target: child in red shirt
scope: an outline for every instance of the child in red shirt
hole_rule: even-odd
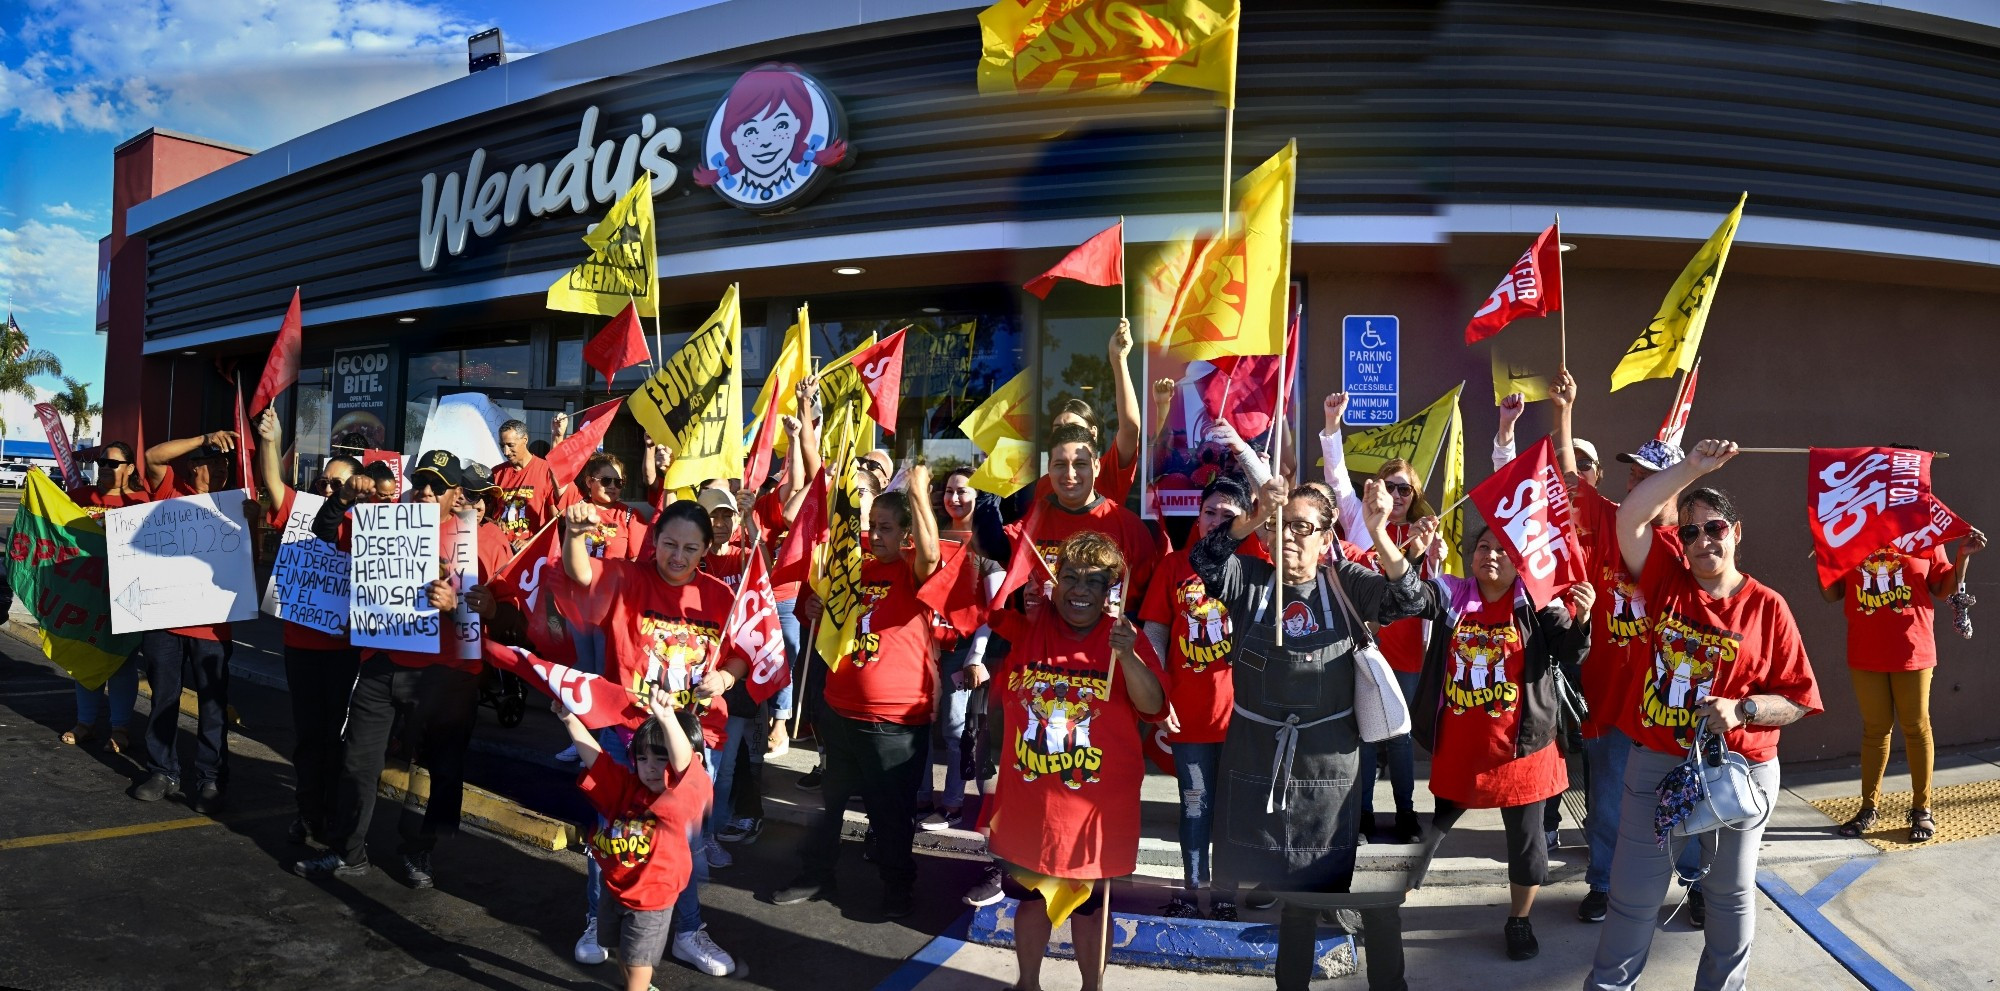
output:
[[[600,932],[620,929],[620,958],[628,991],[646,991],[672,929],[674,905],[691,878],[690,838],[698,835],[711,790],[708,775],[695,759],[690,737],[665,692],[651,696],[651,716],[636,730],[629,746],[631,769],[605,757],[594,734],[558,701],[553,706],[573,740],[584,768],[578,786],[602,818],[587,838],[588,850],[600,870],[603,885],[598,922]]]

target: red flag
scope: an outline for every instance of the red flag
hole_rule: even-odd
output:
[[[1560,282],[1560,235],[1554,224],[1544,230],[1502,279],[1472,318],[1466,329],[1466,343],[1471,344],[1497,333],[1516,318],[1531,316],[1545,316],[1560,310],[1562,294]]]
[[[822,541],[828,527],[826,511],[829,484],[823,468],[808,483],[808,491],[791,526],[777,552],[772,571],[772,581],[776,584],[784,584],[806,580],[811,566],[813,546]]]
[[[483,641],[483,659],[496,667],[514,674],[546,694],[557,699],[588,728],[593,730],[615,727],[638,727],[649,714],[630,692],[609,679],[546,660],[525,649],[501,644],[488,639]]]
[[[1098,286],[1122,285],[1124,281],[1122,221],[1095,235],[1068,254],[1054,267],[1024,284],[1024,289],[1043,300],[1060,277]]]
[[[753,547],[727,621],[727,634],[739,654],[748,660],[749,676],[745,688],[752,701],[759,704],[790,683],[791,677],[782,628],[779,622],[770,574],[761,547]]]
[[[1169,734],[1164,725],[1152,723],[1140,723],[1142,750],[1149,761],[1164,774],[1173,775],[1177,773],[1177,760],[1173,754],[1172,746],[1168,738]]]
[[[872,417],[886,430],[893,434],[900,401],[905,327],[865,350],[855,354],[852,361],[873,401]]]
[[[250,428],[238,379],[232,374],[231,381],[232,392],[235,403],[234,407],[235,431],[237,435],[236,456],[239,479],[239,487],[254,496],[257,491],[252,471],[251,460],[254,449]]]
[[[1032,580],[1055,581],[1047,563],[1042,557],[1031,535],[1035,530],[1046,502],[1038,501],[1025,520],[1008,527],[1011,544],[1010,560],[1000,588],[989,603],[989,608],[997,608],[1014,592]]]
[[[1466,496],[1490,525],[1517,569],[1532,602],[1539,610],[1570,585],[1586,580],[1586,571],[1580,557],[1580,545],[1572,520],[1569,494],[1556,463],[1552,441],[1546,437],[1474,488]]]
[[[301,303],[299,289],[295,287],[295,291],[260,379],[247,410],[252,417],[259,414],[282,392],[296,382],[299,372],[302,343]]]
[[[1296,309],[1287,334],[1284,377],[1282,387],[1278,381],[1279,355],[1234,356],[1211,359],[1217,370],[1203,379],[1198,391],[1212,417],[1225,420],[1246,440],[1260,436],[1269,429],[1280,395],[1291,395],[1296,376],[1298,354],[1297,337],[1299,315]]]
[[[954,540],[940,539],[939,543],[943,558],[937,569],[917,593],[919,601],[941,617],[961,636],[970,636],[986,623],[989,608],[984,600],[982,578],[979,568],[973,566],[974,555],[966,545]]]
[[[574,643],[555,606],[553,588],[557,581],[566,581],[558,555],[560,521],[551,521],[489,579],[488,584],[495,596],[515,604],[524,612],[529,640],[536,651],[553,661],[568,664],[576,661]]]
[[[1674,405],[1665,419],[1657,437],[1660,441],[1676,448],[1680,447],[1691,412],[1700,362],[1698,358],[1682,382]]]
[[[577,413],[575,429],[549,452],[546,459],[551,471],[560,485],[567,486],[575,479],[583,465],[598,448],[624,400],[620,398],[606,402]]]
[[[1915,555],[1970,532],[1970,525],[1942,504],[1930,491],[1931,452],[1898,448],[1812,448],[1809,455],[1808,514],[1822,587],[1847,574],[1878,549],[1893,546],[1904,554]]]
[[[49,403],[39,403],[34,406],[34,412],[44,429],[63,476],[64,486],[73,487],[81,485],[81,477],[78,468],[76,453],[58,412]]]
[[[613,384],[616,371],[647,361],[650,357],[634,303],[629,304],[588,342],[583,351],[584,361],[606,377],[608,387]]]
[[[742,491],[754,498],[769,475],[773,458],[776,433],[781,420],[779,411],[782,389],[773,388],[762,413],[758,431],[752,443],[749,455],[746,459]]]

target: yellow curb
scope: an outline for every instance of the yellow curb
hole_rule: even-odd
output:
[[[470,785],[463,788],[462,813],[464,820],[494,833],[547,850],[559,851],[575,844],[577,831],[573,825],[529,810],[510,800]],[[391,761],[385,767],[379,779],[378,792],[381,796],[421,808],[427,804],[430,792],[430,777],[425,769]]]

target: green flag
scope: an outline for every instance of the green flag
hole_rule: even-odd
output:
[[[28,481],[7,545],[10,584],[39,627],[43,653],[62,667],[87,689],[99,688],[139,645],[139,633],[113,635],[110,623],[106,542],[102,523],[92,519],[38,469],[28,473]]]

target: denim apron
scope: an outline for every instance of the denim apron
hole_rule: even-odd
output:
[[[1353,642],[1344,613],[1331,600],[1323,571],[1310,583],[1284,588],[1282,609],[1290,620],[1282,648],[1275,643],[1269,585],[1250,589],[1237,629],[1231,668],[1236,701],[1222,753],[1218,789],[1214,874],[1219,885],[1265,886],[1277,890],[1313,891],[1346,890],[1355,866],[1358,805],[1353,790],[1359,763],[1359,731],[1352,714],[1354,687]]]

